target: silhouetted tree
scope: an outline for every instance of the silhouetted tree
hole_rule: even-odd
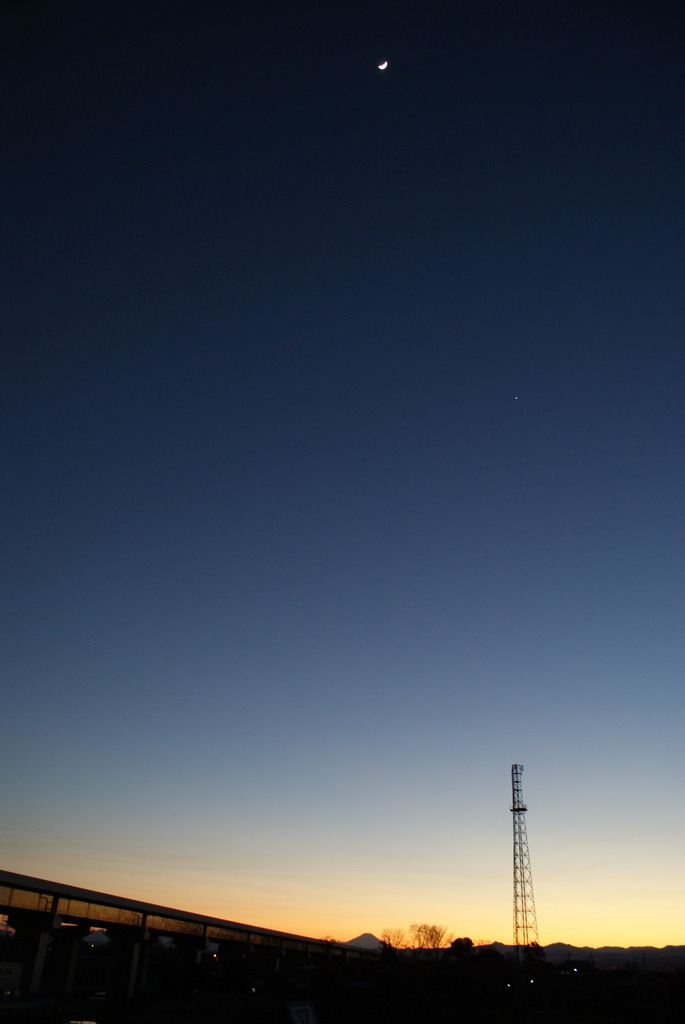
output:
[[[437,957],[440,950],[448,946],[452,940],[452,935],[448,934],[446,926],[426,923],[416,923],[411,925],[409,931],[412,948],[415,952],[425,951],[433,954]]]
[[[473,941],[468,937],[455,938],[451,943],[450,948],[451,955],[455,956],[460,961],[464,959],[473,952],[474,945]]]
[[[390,949],[398,950],[406,945],[406,934],[404,929],[400,928],[385,928],[381,934],[381,940],[384,945]]]

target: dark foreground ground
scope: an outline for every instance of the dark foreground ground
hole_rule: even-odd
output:
[[[100,1024],[267,1024],[400,1024],[422,1022],[429,1024],[538,1024],[612,1024],[616,1022],[679,1023],[685,1022],[685,972],[604,971],[585,965],[559,967],[541,963],[519,970],[502,958],[473,956],[461,962],[405,962],[390,958],[347,965],[331,964],[299,967],[287,976],[258,974],[245,962],[224,973],[200,971],[190,974],[175,969],[172,963],[158,973],[152,988],[129,1003],[114,996],[83,991],[69,999],[46,996],[30,1005],[13,1000],[0,1003],[0,1022],[29,1020],[51,1024],[86,1021]]]

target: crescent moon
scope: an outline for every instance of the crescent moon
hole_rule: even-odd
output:
[[[385,61],[379,64],[378,66],[379,70],[385,70],[388,66],[388,62],[386,59]]]

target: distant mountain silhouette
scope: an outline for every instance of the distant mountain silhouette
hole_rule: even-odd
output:
[[[590,947],[578,947],[560,942],[556,942],[543,947],[546,961],[552,963],[563,963],[568,960],[589,962],[599,968],[624,968],[630,965],[651,970],[685,968],[685,946],[667,946],[660,948],[649,946],[620,947],[616,946]],[[512,954],[514,950],[513,946],[496,942],[490,947],[505,955]]]
[[[602,969],[623,968],[634,966],[639,969],[654,970],[685,969],[685,946],[667,946],[660,948],[649,946],[620,947],[616,946],[591,947],[587,946],[578,947],[562,942],[555,942],[543,947],[546,962],[553,964],[562,964],[567,961],[582,962],[588,963]],[[371,933],[364,933],[344,943],[345,945],[371,951],[381,951],[383,942]],[[477,954],[479,949],[490,948],[506,956],[514,955],[514,947],[497,941],[486,947],[474,947],[473,953]]]
[[[344,943],[346,945],[372,951],[378,951],[382,948],[383,944],[380,940],[371,933],[364,933]]]

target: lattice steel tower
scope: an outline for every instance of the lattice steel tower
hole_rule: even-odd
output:
[[[523,765],[513,764],[511,769],[512,785],[513,839],[513,892],[514,896],[513,917],[513,929],[515,953],[518,960],[521,950],[538,941],[537,925],[525,815],[527,808],[523,801],[522,782]]]

